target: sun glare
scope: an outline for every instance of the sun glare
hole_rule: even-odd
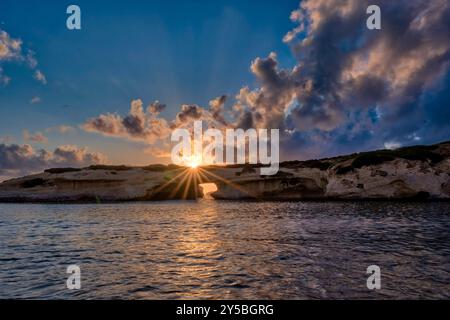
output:
[[[196,169],[197,168],[201,165],[202,161],[201,162],[201,157],[194,155],[192,156],[191,156],[185,160],[186,165],[192,169]]]
[[[190,167],[194,169],[198,167],[199,165],[199,163],[194,161],[195,162],[191,162],[189,165]]]

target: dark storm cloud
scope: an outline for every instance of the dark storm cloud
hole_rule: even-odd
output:
[[[317,152],[317,156],[369,148],[378,148],[393,141],[403,144],[417,143],[422,140],[429,142],[426,132],[443,132],[436,127],[448,127],[448,123],[438,119],[431,114],[445,114],[446,103],[437,97],[449,91],[450,81],[441,79],[448,73],[450,61],[450,2],[445,0],[430,1],[422,0],[374,1],[358,0],[307,0],[300,3],[300,7],[291,14],[291,19],[298,25],[283,39],[291,46],[298,63],[294,68],[288,70],[280,69],[274,52],[266,58],[257,58],[252,64],[251,69],[261,87],[252,90],[244,86],[236,97],[237,101],[233,108],[236,119],[235,126],[245,128],[253,127],[278,128],[282,130],[282,145],[291,147],[284,153],[290,153],[295,145],[299,146],[299,155]],[[380,5],[382,14],[382,30],[369,30],[366,26],[366,8],[372,4]],[[434,104],[441,104],[432,106],[429,96],[434,91]],[[449,138],[449,136],[440,134],[434,139]]]
[[[177,114],[176,118],[178,122],[183,123],[190,121],[200,120],[203,114],[203,110],[200,106],[196,105],[182,105],[181,107],[181,111]]]
[[[261,87],[252,91],[247,87],[242,88],[236,97],[237,102],[233,108],[237,119],[235,126],[239,128],[246,128],[250,127],[259,128],[283,128],[285,115],[286,110],[292,102],[295,96],[295,89],[298,84],[294,78],[297,68],[292,71],[279,69],[275,53],[271,53],[267,58],[258,58],[251,64],[251,70]]]
[[[9,145],[1,143],[0,146],[0,177],[3,179],[10,176],[16,176],[25,175],[38,172],[51,167],[79,167],[102,163],[106,163],[106,158],[102,153],[90,152],[85,148],[81,148],[76,146],[68,145],[57,147],[52,153],[45,150],[34,150],[29,144],[21,145],[13,144]]]
[[[450,87],[448,79],[442,84],[443,75],[448,74],[450,57],[450,2],[445,0],[430,1],[420,0],[376,1],[382,11],[382,30],[368,30],[365,25],[367,17],[366,9],[373,1],[356,0],[340,1],[316,0],[301,2],[300,7],[291,16],[299,26],[284,38],[291,45],[298,60],[297,73],[293,69],[291,77],[299,84],[296,88],[296,105],[289,117],[297,130],[330,132],[335,133],[322,143],[329,144],[340,143],[335,137],[346,135],[345,144],[352,144],[356,148],[363,148],[364,144],[382,146],[388,139],[404,143],[416,143],[421,137],[418,133],[425,124],[430,131],[435,127],[449,124],[438,123],[426,110],[431,107],[426,95],[440,88],[442,95]],[[358,113],[358,120],[367,125],[348,126],[355,120],[354,113]],[[369,123],[369,113],[376,111],[377,115],[376,123]],[[437,114],[446,105],[433,106]],[[340,150],[345,148],[343,141]],[[357,137],[362,140],[350,140]]]

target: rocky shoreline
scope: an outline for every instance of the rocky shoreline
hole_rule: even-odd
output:
[[[278,173],[273,176],[260,176],[260,166],[250,165],[238,165],[225,167],[209,166],[197,170],[171,165],[153,165],[145,167],[110,166],[101,165],[84,168],[56,168],[47,170],[42,173],[6,181],[0,184],[0,202],[29,203],[68,203],[169,200],[178,199],[197,199],[204,195],[200,183],[216,183],[218,190],[210,195],[216,199],[231,200],[242,200],[246,199],[294,201],[303,200],[434,200],[450,200],[450,141],[435,145],[407,147],[395,150],[381,150],[318,160],[282,162]]]

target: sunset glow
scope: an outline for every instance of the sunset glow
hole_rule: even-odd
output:
[[[184,160],[185,165],[191,168],[191,169],[195,169],[199,167],[202,163],[202,157],[198,155],[191,155],[193,156],[186,157]]]

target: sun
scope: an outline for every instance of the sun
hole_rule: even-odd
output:
[[[195,169],[201,164],[195,161],[194,161],[190,163],[189,164],[190,168]]]
[[[202,161],[201,162],[201,157],[194,155],[192,156],[191,156],[185,160],[186,165],[192,169],[196,169],[197,168],[201,165]]]

